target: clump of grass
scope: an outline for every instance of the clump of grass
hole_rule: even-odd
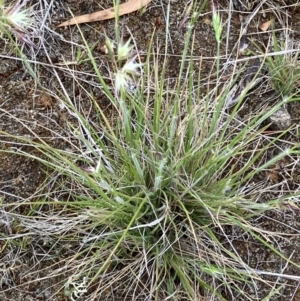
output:
[[[274,55],[275,56],[267,57],[265,62],[271,81],[272,88],[280,95],[283,97],[289,96],[295,93],[299,88],[300,78],[300,74],[299,51],[295,52],[290,52],[293,48],[294,44],[290,38],[288,32],[284,32],[284,38],[277,38],[275,32],[273,32],[271,43],[273,47]]]
[[[267,242],[266,234],[251,226],[248,220],[269,210],[279,208],[284,198],[271,200],[264,203],[259,202],[260,193],[249,188],[251,179],[281,158],[297,152],[291,149],[283,150],[269,161],[260,163],[266,151],[278,138],[269,138],[266,144],[261,143],[263,129],[260,124],[269,116],[255,116],[247,125],[235,119],[234,111],[231,115],[224,110],[227,88],[218,89],[218,93],[206,94],[201,82],[201,70],[196,69],[191,59],[187,60],[188,52],[192,56],[194,45],[191,38],[194,25],[207,1],[200,8],[195,5],[187,34],[177,81],[171,85],[167,75],[167,48],[162,62],[158,60],[159,55],[150,48],[143,64],[139,60],[139,51],[130,46],[130,42],[117,44],[117,54],[107,38],[107,45],[111,60],[111,87],[105,82],[98,69],[95,58],[86,43],[87,52],[106,96],[113,104],[119,116],[112,124],[92,96],[91,98],[99,120],[91,122],[77,109],[66,93],[62,93],[61,101],[76,120],[76,126],[71,124],[72,141],[78,141],[79,149],[74,142],[74,152],[56,149],[49,145],[28,128],[39,143],[20,138],[24,143],[36,148],[46,156],[47,160],[36,158],[62,177],[55,191],[48,192],[44,199],[26,203],[30,208],[28,217],[17,216],[22,233],[27,231],[48,240],[50,245],[49,256],[57,262],[48,269],[52,271],[57,267],[56,274],[67,273],[73,277],[65,281],[65,291],[72,301],[84,294],[86,300],[100,299],[112,295],[133,300],[199,300],[204,296],[216,300],[234,300],[237,295],[241,295],[246,299],[252,298],[239,286],[249,287],[261,278],[235,249],[225,229],[230,227],[239,229],[285,259],[282,255]],[[66,91],[60,80],[62,91]]]

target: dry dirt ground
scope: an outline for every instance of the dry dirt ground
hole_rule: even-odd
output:
[[[37,73],[43,88],[37,86],[36,82],[26,70],[23,62],[9,57],[16,57],[9,41],[3,38],[0,42],[0,150],[12,150],[40,156],[38,150],[2,133],[6,132],[12,135],[27,137],[31,141],[36,141],[40,138],[61,149],[72,147],[69,125],[72,119],[67,110],[61,107],[58,98],[60,86],[55,75],[57,73],[67,90],[69,96],[80,111],[93,121],[93,111],[87,94],[92,93],[100,106],[106,110],[108,117],[113,114],[112,108],[99,88],[96,78],[89,75],[91,68],[90,63],[72,64],[76,57],[76,44],[84,44],[76,27],[55,29],[55,25],[70,17],[69,8],[75,16],[110,7],[112,0],[85,1],[81,0],[41,0],[29,1],[28,5],[36,5],[35,10],[47,24],[47,30],[33,40],[39,48],[37,50],[23,44],[22,50],[31,61],[31,65]],[[48,250],[45,242],[40,243],[33,237],[29,249],[21,249],[19,237],[15,247],[6,249],[5,240],[1,240],[1,231],[5,235],[13,235],[16,230],[9,225],[8,217],[2,212],[0,223],[0,300],[28,301],[33,300],[68,300],[63,293],[63,285],[69,275],[61,275],[55,278],[47,278],[49,270],[43,270],[53,264],[50,259],[43,259]],[[176,78],[183,49],[187,21],[181,26],[182,17],[187,5],[186,1],[172,0],[153,0],[144,13],[137,12],[120,17],[119,24],[125,40],[132,36],[138,48],[142,51],[147,49],[153,32],[155,48],[163,53],[165,44],[167,8],[170,3],[169,44],[168,78]],[[23,156],[0,151],[0,199],[4,204],[37,200],[51,190],[53,182],[49,180],[49,171],[35,160]],[[300,35],[300,3],[296,0],[268,1],[262,7],[250,24],[248,31],[248,39],[265,46],[271,34],[259,31],[258,25],[271,18],[275,18],[275,28],[280,32],[288,29],[291,40],[298,42]],[[300,264],[299,212],[286,210],[253,220],[253,224],[258,225],[264,230],[286,233],[286,239],[275,240],[271,242],[288,258]],[[300,276],[300,269],[287,265],[277,256],[250,238],[246,244],[235,229],[229,229],[227,234],[233,237],[233,246],[252,267],[261,270]],[[197,67],[201,66],[203,79],[209,78],[215,61],[216,47],[211,21],[211,8],[208,4],[194,29],[195,38],[194,55]],[[253,186],[259,189],[261,182],[269,181],[270,193],[262,196],[263,200],[299,189],[300,177],[299,166],[291,170],[288,161],[282,160],[274,169],[253,180]],[[80,26],[89,45],[95,45],[93,52],[102,73],[109,84],[108,60],[101,50],[105,34],[114,41],[114,19]],[[223,41],[220,54],[225,61],[231,53],[233,59],[244,57],[236,52],[240,34],[240,14],[234,10],[229,14],[230,0],[219,0],[219,4],[225,29],[230,19],[230,28]],[[278,100],[275,92],[265,86],[263,82],[245,101],[243,109],[239,112],[240,118],[244,118],[256,112],[262,103],[269,101],[271,106]],[[271,300],[300,300],[300,292],[297,281],[264,276],[273,281],[275,287],[283,283],[280,293],[273,296]],[[287,108],[292,117],[293,130],[279,141],[282,149],[299,141],[298,125],[300,118],[300,108],[298,103],[291,103]],[[263,296],[271,288],[262,284],[252,296]],[[18,206],[18,213],[22,214],[23,207]],[[68,197],[64,195],[56,195],[57,198]],[[70,76],[70,69],[76,77]],[[235,300],[241,300],[238,293]],[[107,300],[103,295],[99,300]],[[272,157],[272,149],[268,155]]]

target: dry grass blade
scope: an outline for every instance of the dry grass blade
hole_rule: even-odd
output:
[[[99,21],[106,20],[110,19],[115,18],[116,14],[115,8],[113,7],[108,9],[92,13],[79,16],[77,16],[62,23],[56,27],[60,27],[78,24]],[[127,2],[120,5],[118,10],[119,16],[120,16],[131,13],[140,9],[144,6],[145,6],[153,0],[132,0]]]

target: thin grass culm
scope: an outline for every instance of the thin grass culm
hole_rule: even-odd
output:
[[[211,96],[206,90],[202,77],[202,69],[194,65],[193,54],[194,43],[193,30],[208,1],[195,1],[185,37],[184,48],[178,69],[178,78],[172,79],[167,69],[169,57],[168,46],[162,53],[160,47],[154,47],[153,34],[147,52],[142,52],[135,43],[134,38],[124,39],[121,32],[115,41],[106,35],[105,44],[109,61],[109,78],[104,78],[99,71],[95,56],[78,25],[90,66],[102,92],[101,96],[109,101],[113,109],[110,117],[99,105],[94,95],[87,89],[92,109],[96,117],[88,119],[67,93],[67,89],[57,75],[57,98],[72,118],[68,123],[70,133],[69,148],[56,148],[27,126],[30,137],[11,137],[42,154],[31,158],[43,163],[48,173],[46,191],[42,197],[22,203],[22,212],[16,203],[7,205],[21,234],[44,242],[50,262],[44,269],[49,277],[60,276],[59,293],[71,301],[114,300],[257,300],[256,289],[264,272],[252,267],[250,262],[237,251],[230,234],[234,232],[239,236],[261,244],[288,262],[293,263],[271,245],[268,234],[251,224],[251,219],[269,210],[279,210],[284,202],[281,198],[261,202],[262,188],[259,194],[252,186],[250,180],[279,160],[297,153],[296,146],[283,150],[267,162],[263,162],[266,150],[274,145],[280,136],[268,138],[267,142],[261,143],[265,128],[261,125],[269,116],[259,114],[247,123],[241,121],[224,108],[227,88],[220,89]],[[222,22],[220,14],[213,5],[212,14],[218,56],[222,41]],[[220,63],[218,59],[216,70],[217,80],[209,84],[220,83]],[[270,292],[266,292],[266,300],[279,292],[270,285]],[[10,148],[7,152],[31,156],[20,148],[17,152]],[[25,241],[22,248],[29,248]]]

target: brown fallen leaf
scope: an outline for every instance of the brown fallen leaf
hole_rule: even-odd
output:
[[[111,8],[105,10],[94,12],[94,13],[77,16],[66,21],[58,25],[57,27],[61,27],[66,26],[78,24],[99,21],[106,20],[110,19],[115,18],[116,12],[115,7],[111,7]],[[119,5],[119,9],[118,10],[119,16],[125,15],[138,10],[145,6],[153,0],[131,0],[127,2]]]

